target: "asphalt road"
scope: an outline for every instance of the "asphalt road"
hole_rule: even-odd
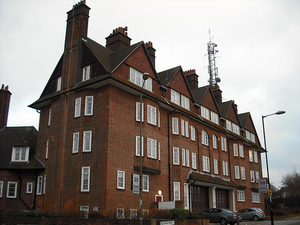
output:
[[[274,220],[274,225],[300,225],[300,217],[295,217],[293,218],[277,220]],[[258,222],[251,221],[247,221],[241,222],[238,224],[243,225],[271,225],[271,221],[269,220],[265,220],[263,221],[256,221]],[[217,223],[210,223],[210,225],[220,225]]]

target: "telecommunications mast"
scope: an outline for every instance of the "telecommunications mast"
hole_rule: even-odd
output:
[[[221,80],[218,76],[218,69],[216,66],[216,58],[215,54],[219,51],[214,48],[217,47],[217,44],[216,44],[211,41],[212,39],[210,29],[209,31],[209,43],[207,44],[208,58],[209,63],[208,67],[209,79],[208,81],[210,86],[213,87],[218,85],[218,81],[219,83]]]

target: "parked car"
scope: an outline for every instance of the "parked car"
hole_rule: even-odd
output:
[[[244,220],[255,220],[253,221],[263,220],[265,218],[265,214],[263,210],[259,208],[244,208],[240,210],[236,213],[239,215],[241,215]]]
[[[207,219],[212,223],[219,223],[222,225],[226,225],[229,223],[230,225],[234,225],[237,221],[237,214],[230,210],[222,208],[211,208],[202,212],[202,216],[203,215],[205,219]],[[240,220],[242,219],[240,218],[239,218]]]

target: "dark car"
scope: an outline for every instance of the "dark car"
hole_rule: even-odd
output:
[[[230,210],[221,208],[211,208],[202,212],[202,216],[203,215],[205,219],[207,219],[212,223],[220,223],[221,225],[225,225],[229,223],[230,225],[234,225],[237,221],[237,214]],[[239,218],[240,220],[242,219],[240,218]]]
[[[263,210],[259,208],[244,208],[240,210],[236,213],[239,215],[241,215],[244,220],[255,220],[253,221],[263,220],[265,218],[265,214]]]

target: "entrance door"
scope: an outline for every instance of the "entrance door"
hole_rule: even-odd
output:
[[[191,186],[191,195],[192,207],[192,211],[196,213],[199,213],[208,208],[209,208],[208,195],[208,187],[198,186]]]
[[[220,189],[216,189],[216,206],[220,208],[229,208],[228,197],[228,190]]]

